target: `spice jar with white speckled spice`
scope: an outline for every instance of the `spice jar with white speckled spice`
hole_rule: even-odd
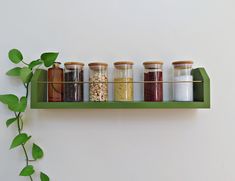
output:
[[[108,65],[107,63],[99,62],[94,62],[89,64],[89,101],[95,101],[97,102],[108,101]]]

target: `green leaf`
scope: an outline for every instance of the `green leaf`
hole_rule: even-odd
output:
[[[12,149],[26,143],[31,137],[32,136],[28,136],[26,133],[22,133],[18,135],[14,138],[10,147],[10,149]]]
[[[20,101],[16,100],[18,101],[14,104],[9,104],[8,107],[9,109],[15,112],[24,112],[27,106],[27,98],[25,97],[21,97]]]
[[[57,58],[59,53],[55,52],[46,52],[48,53],[43,53],[41,56],[41,60],[43,61],[45,66],[48,67],[52,66]]]
[[[24,95],[23,97],[21,97],[18,109],[18,112],[25,112],[25,110],[27,106],[27,99]]]
[[[44,154],[42,149],[37,145],[34,143],[32,149],[32,155],[35,160],[40,159],[42,158]]]
[[[29,83],[30,82],[33,75],[32,70],[31,69],[27,67],[23,67],[20,72],[20,77],[24,84],[25,83]]]
[[[40,180],[43,181],[50,181],[50,179],[45,173],[41,172],[40,175]]]
[[[9,76],[20,76],[21,67],[16,67],[14,68],[9,70],[6,74]]]
[[[28,69],[33,69],[35,66],[43,64],[43,62],[39,59],[37,60],[35,60],[30,63],[28,67],[30,68]]]
[[[20,51],[16,49],[13,49],[9,51],[8,55],[9,59],[14,63],[17,64],[23,60],[23,56],[21,52]]]
[[[8,127],[18,119],[14,117],[15,118],[11,118],[6,121],[6,126]]]
[[[16,112],[25,112],[25,110],[27,106],[27,99],[24,95],[22,98],[21,96],[20,102],[19,100],[16,104],[12,105],[9,106],[10,109],[15,111]]]
[[[0,102],[4,103],[2,104],[12,105],[17,103],[18,101],[18,97],[12,94],[6,94],[4,95],[0,95]]]
[[[27,98],[23,96],[22,98],[21,96],[20,102],[17,96],[12,94],[6,94],[4,95],[0,95],[0,102],[2,102],[4,104],[8,105],[8,108],[13,111],[16,112],[24,112],[27,106]]]
[[[20,173],[20,176],[31,176],[35,171],[32,165],[27,165],[29,166],[24,167]]]
[[[16,112],[18,112],[18,110],[16,110],[15,106],[17,105],[19,100],[18,97],[12,94],[7,94],[5,95],[0,95],[0,102],[2,102],[4,104],[8,105],[8,108],[13,111]]]

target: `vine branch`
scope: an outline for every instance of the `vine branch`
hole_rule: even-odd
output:
[[[17,49],[13,49],[9,51],[8,56],[11,62],[15,64],[21,63],[25,65],[24,67],[17,67],[10,69],[7,73],[8,76],[12,76],[17,77],[22,81],[25,88],[25,95],[19,99],[16,95],[12,94],[8,94],[0,95],[0,102],[7,105],[10,110],[14,113],[14,117],[7,120],[6,125],[9,126],[13,123],[16,123],[18,135],[13,139],[12,143],[10,148],[12,149],[19,146],[22,148],[24,154],[25,160],[25,166],[20,173],[20,176],[24,176],[28,177],[32,181],[33,181],[33,175],[35,171],[33,165],[28,163],[35,161],[42,158],[44,154],[42,149],[37,145],[33,142],[32,149],[32,159],[30,158],[25,145],[31,137],[24,133],[23,134],[24,122],[21,115],[25,112],[27,106],[29,93],[29,86],[33,75],[35,70],[39,68],[43,63],[45,67],[49,67],[54,64],[55,60],[57,59],[58,53],[56,52],[48,52],[41,54],[40,58],[29,63],[28,63],[23,60],[23,56],[21,52]],[[48,181],[51,179],[44,173],[40,171],[40,181]]]
[[[17,120],[17,124],[18,134],[21,134],[23,127],[23,119],[22,121],[21,116],[22,112],[17,112],[19,113],[14,112],[15,116]],[[25,144],[21,144],[21,146],[23,150],[25,156],[26,162],[26,166],[30,165],[29,164],[29,160],[30,162],[28,154],[25,147]],[[26,89],[26,93],[25,96],[28,101],[29,86],[29,83],[26,84],[24,84]],[[30,181],[34,181],[33,180],[32,176],[29,176],[30,180]]]

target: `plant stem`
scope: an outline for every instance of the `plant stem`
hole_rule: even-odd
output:
[[[21,123],[20,127],[21,125],[20,129],[22,132],[23,128],[23,121],[21,116],[20,118],[20,123]]]
[[[22,60],[21,61],[22,63],[28,66],[29,64],[25,62]]]
[[[17,126],[18,132],[20,135],[23,128],[23,121],[21,119],[21,113],[23,112],[17,112],[19,113],[14,112],[15,116],[17,120]],[[26,166],[30,165],[29,164],[29,157],[24,144],[21,145],[26,159]],[[29,84],[28,82],[25,86],[26,90],[26,99],[28,99],[29,89]],[[30,180],[30,181],[34,181],[33,180],[32,176],[29,176]]]

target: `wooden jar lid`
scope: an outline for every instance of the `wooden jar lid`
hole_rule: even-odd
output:
[[[147,62],[143,62],[143,65],[158,64],[163,65],[163,62],[161,61],[145,61]]]
[[[61,64],[61,62],[54,62],[53,65],[54,67],[55,65],[60,66]]]
[[[92,66],[103,66],[107,67],[109,65],[107,63],[103,62],[91,62],[93,63],[90,63],[87,65],[91,67]]]
[[[96,71],[100,71],[101,69],[105,69],[106,70],[108,66],[108,64],[104,62],[91,62],[93,63],[89,63],[88,65],[90,68],[91,69]]]
[[[70,65],[77,65],[84,66],[84,63],[80,62],[65,62],[64,64],[65,66]]]
[[[126,65],[124,64],[129,65],[133,65],[135,63],[131,61],[117,61],[119,62],[115,62],[114,64],[115,66],[118,65],[116,66],[121,65]]]
[[[172,62],[173,65],[184,64],[193,64],[193,61],[189,60],[186,60],[182,61],[176,61]]]
[[[52,66],[52,67],[59,68],[61,64],[61,62],[54,62]]]

